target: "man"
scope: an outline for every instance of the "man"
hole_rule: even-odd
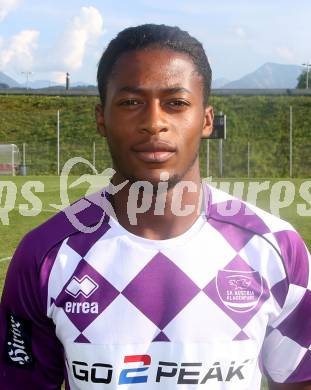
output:
[[[77,216],[86,229],[81,231],[71,224],[68,211],[61,213],[27,235],[18,248],[10,265],[2,301],[1,342],[4,360],[1,369],[1,383],[3,389],[60,389],[64,374],[67,388],[72,389],[260,389],[261,371],[269,378],[271,390],[311,389],[311,295],[309,255],[303,242],[289,224],[217,190],[201,185],[198,155],[200,140],[212,132],[213,110],[208,104],[211,78],[211,71],[201,43],[178,28],[161,25],[144,25],[122,31],[109,45],[99,62],[98,81],[101,103],[95,108],[98,131],[107,139],[116,172],[109,187],[100,194],[106,203],[104,221],[98,225],[103,213],[98,195],[95,202],[85,199]]]

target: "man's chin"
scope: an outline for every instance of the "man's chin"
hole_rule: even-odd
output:
[[[161,177],[156,177],[158,178],[152,177],[147,177],[149,178],[144,177],[130,176],[126,178],[128,179],[130,184],[134,184],[138,182],[147,182],[151,184],[152,185],[152,189],[154,194],[158,191],[159,187],[159,183],[167,183],[167,190],[170,190],[175,187],[177,183],[181,182],[181,178],[179,175],[175,174],[176,175],[169,176],[167,180],[166,180]]]

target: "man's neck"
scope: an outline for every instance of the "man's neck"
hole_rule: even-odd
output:
[[[166,191],[157,191],[153,193],[141,190],[137,190],[137,186],[128,184],[120,191],[112,196],[114,211],[118,221],[126,230],[134,234],[148,239],[161,240],[175,237],[184,233],[194,224],[201,212],[204,199],[200,176],[198,174],[195,179],[190,182],[183,181]]]

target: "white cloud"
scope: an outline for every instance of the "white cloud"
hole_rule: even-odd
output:
[[[12,66],[20,71],[28,71],[32,68],[34,61],[34,52],[37,47],[37,40],[39,35],[39,31],[33,30],[24,30],[13,36],[7,43],[2,38],[2,43],[0,53],[0,68],[8,68]]]
[[[81,69],[85,62],[85,58],[93,58],[93,55],[98,49],[97,45],[98,39],[104,32],[103,27],[103,20],[99,11],[94,7],[82,7],[67,25],[56,41],[49,47],[41,48],[37,43],[40,32],[35,30],[25,30],[20,32],[9,39],[5,39],[0,36],[0,69],[8,73],[15,73],[19,74],[23,71],[32,71],[36,74],[50,73],[50,79],[54,81],[64,83],[66,72],[73,72]]]
[[[99,11],[95,7],[89,6],[91,7],[82,7],[80,11],[79,15],[75,16],[65,31],[60,43],[58,57],[62,57],[62,62],[66,69],[71,70],[75,70],[81,68],[87,48],[99,38],[103,33],[103,20]]]
[[[13,11],[18,6],[19,2],[19,0],[0,0],[0,21],[1,21],[7,16],[9,12]]]
[[[81,8],[76,16],[74,16],[51,47],[38,50],[35,63],[34,70],[36,73],[51,72],[50,77],[52,80],[57,82],[64,81],[66,72],[70,73],[81,69],[85,63],[85,59],[93,58],[93,54],[98,50],[97,43],[98,39],[103,33],[103,20],[99,11],[95,8],[91,6]]]

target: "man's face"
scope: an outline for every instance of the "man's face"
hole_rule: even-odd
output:
[[[129,179],[130,181],[145,180],[155,185],[160,181],[160,174],[164,171],[169,173],[169,179],[170,186],[181,180],[191,180],[199,175],[198,152],[202,135],[209,135],[212,129],[213,112],[211,107],[203,107],[203,86],[202,77],[198,74],[191,58],[186,54],[180,53],[166,49],[155,48],[126,53],[121,56],[115,65],[107,87],[105,107],[97,106],[96,111],[97,126],[100,133],[106,137],[117,173],[116,176],[118,181]]]

